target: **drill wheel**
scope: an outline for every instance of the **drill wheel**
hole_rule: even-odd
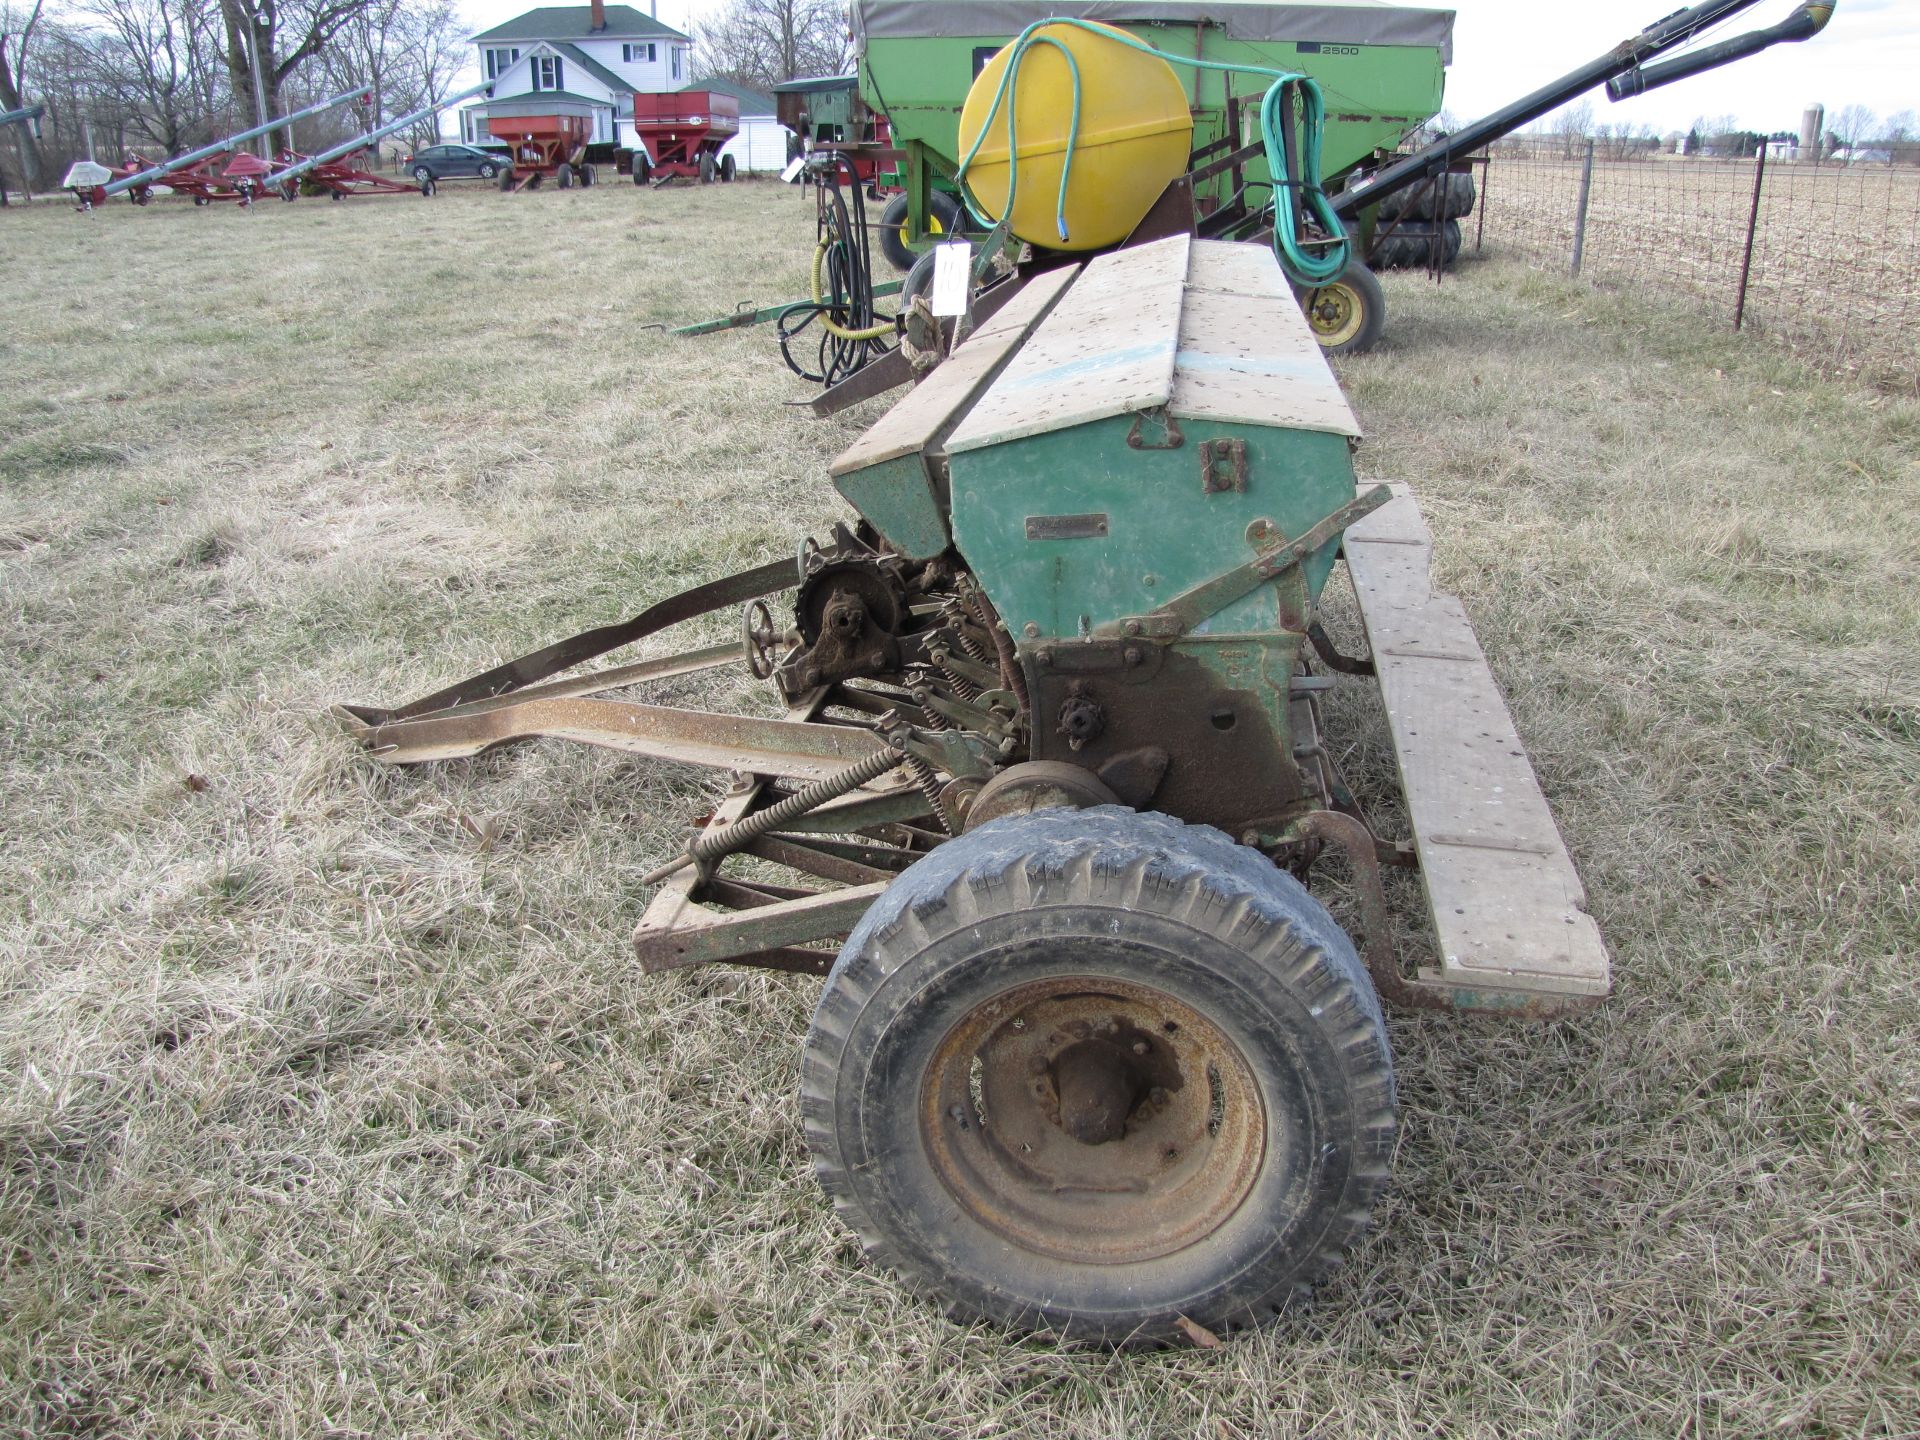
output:
[[[1348,938],[1292,878],[1214,830],[1111,806],[1006,816],[945,844],[901,875],[850,936],[820,998],[804,1055],[802,1107],[816,1174],[871,1256],[958,1316],[1119,1346],[1177,1341],[1189,1322],[1216,1329],[1255,1323],[1300,1301],[1360,1237],[1388,1177],[1396,1120],[1392,1063],[1379,1003]]]

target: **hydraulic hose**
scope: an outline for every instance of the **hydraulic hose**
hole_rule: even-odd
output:
[[[1007,114],[1008,176],[1007,214],[1013,209],[1017,183],[1015,92],[1018,70],[1034,45],[1049,45],[1065,57],[1072,82],[1072,105],[1056,210],[1056,228],[1063,243],[1069,240],[1065,217],[1066,198],[1081,109],[1081,78],[1075,58],[1059,40],[1035,32],[1053,25],[1072,26],[1172,63],[1199,70],[1263,75],[1272,78],[1259,110],[1263,149],[1275,189],[1273,242],[1276,259],[1293,282],[1310,288],[1334,280],[1350,260],[1350,239],[1323,186],[1321,156],[1325,111],[1321,90],[1312,76],[1260,66],[1210,61],[1163,51],[1132,36],[1081,19],[1061,18],[1033,22],[1012,43],[1012,52],[980,130],[957,169],[955,177],[963,181],[1004,102]],[[1318,254],[1311,253],[1299,229],[1303,210],[1330,237]],[[1285,144],[1296,104],[1300,113],[1299,133],[1292,148]],[[962,184],[962,197],[977,223],[989,228],[993,222],[976,211]],[[1299,175],[1293,175],[1287,159],[1289,148],[1299,156]]]

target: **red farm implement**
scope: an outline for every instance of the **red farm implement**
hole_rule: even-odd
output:
[[[417,183],[380,175],[360,166],[370,152],[362,149],[331,161],[314,163],[297,177],[282,180],[274,187],[284,200],[291,201],[302,195],[312,197],[324,194],[336,201],[348,196],[380,194],[418,193],[431,196],[434,192],[434,183],[430,178]],[[281,150],[276,158],[280,165],[289,168],[313,161],[313,157],[289,150]]]
[[[247,155],[248,165],[240,165],[239,147],[277,127],[285,127],[356,100],[365,103],[373,87],[363,85],[161,163],[153,164],[131,154],[125,164],[114,170],[85,161],[74,165],[64,186],[74,194],[79,210],[89,211],[112,196],[126,192],[134,205],[146,206],[159,184],[193,199],[197,206],[220,200],[233,200],[248,203],[264,191],[261,183],[272,168],[264,162]],[[215,167],[226,156],[236,156],[223,173]]]
[[[596,178],[595,166],[584,162],[584,155],[591,138],[591,116],[568,107],[547,114],[490,116],[488,123],[492,136],[512,146],[512,168],[502,172],[499,185],[502,192],[536,188],[550,175],[560,188],[570,188],[573,184],[592,185]]]
[[[739,132],[738,100],[727,94],[704,90],[683,90],[672,93],[635,94],[633,124],[644,154],[635,154],[632,171],[635,184],[650,183],[657,187],[675,178],[696,179],[704,185],[717,178],[730,183],[736,173],[733,157],[720,155],[721,148]]]

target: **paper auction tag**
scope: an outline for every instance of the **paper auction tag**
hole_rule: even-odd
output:
[[[935,265],[930,304],[932,312],[936,317],[960,316],[966,312],[970,279],[971,245],[965,239],[940,243],[935,249]]]
[[[785,183],[792,183],[805,167],[806,161],[804,155],[791,160],[781,173],[781,180]]]

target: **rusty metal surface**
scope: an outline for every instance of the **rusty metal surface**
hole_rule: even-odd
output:
[[[697,616],[791,588],[800,579],[791,559],[783,558],[683,591],[618,624],[596,627],[500,665],[385,713],[366,707],[354,707],[361,718],[369,721],[406,719],[514,691]]]
[[[734,914],[722,914],[685,899],[664,907],[651,907],[634,933],[634,949],[644,969],[651,972],[679,969],[847,935],[890,880],[788,900]]]
[[[1218,1027],[1194,1009],[1153,987],[1103,976],[1067,976],[1028,984],[1003,992],[966,1015],[939,1044],[920,1079],[920,1123],[926,1154],[948,1193],[974,1220],[1028,1251],[1079,1263],[1120,1264],[1154,1260],[1200,1241],[1226,1221],[1245,1200],[1265,1156],[1267,1116],[1249,1061]]]
[[[540,736],[568,739],[693,766],[815,780],[873,755],[883,747],[875,737],[859,729],[682,709],[627,701],[578,698],[528,701],[482,712],[358,726],[355,733],[375,757],[391,765],[469,757],[500,744]]]
[[[1540,1020],[1561,1017],[1597,1007],[1605,997],[1589,995],[1560,995],[1443,985],[1403,975],[1394,951],[1391,920],[1383,885],[1378,842],[1370,830],[1354,817],[1330,811],[1316,811],[1294,819],[1288,828],[1292,834],[1338,845],[1348,860],[1361,907],[1363,934],[1356,938],[1377,992],[1389,1004],[1410,1009],[1494,1011],[1517,1019]]]

